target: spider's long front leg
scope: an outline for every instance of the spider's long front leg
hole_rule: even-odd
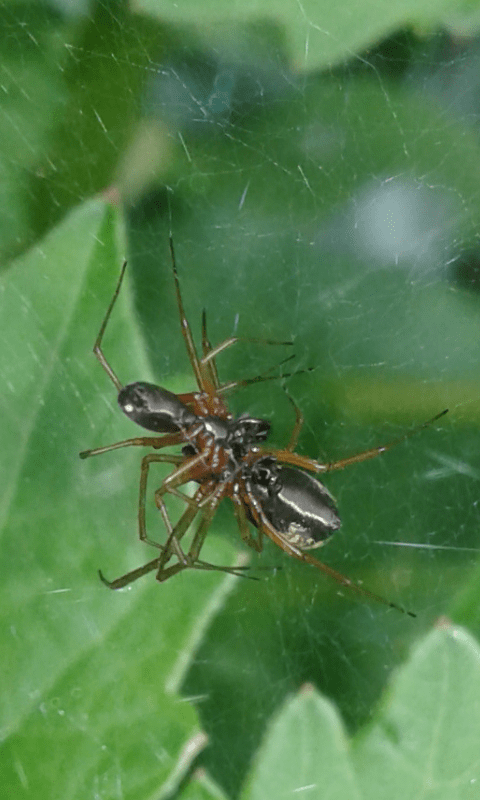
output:
[[[201,367],[202,371],[205,371],[209,381],[214,388],[216,392],[220,384],[216,364],[215,356],[211,357],[210,354],[213,350],[212,346],[208,337],[207,330],[206,313],[205,308],[202,313],[202,356]]]
[[[279,450],[272,448],[264,448],[262,452],[266,455],[271,455],[276,458],[278,462],[287,464],[314,472],[323,473],[343,469],[353,464],[372,459],[386,452],[402,442],[410,438],[431,425],[437,420],[449,412],[447,408],[434,417],[410,431],[384,445],[378,446],[339,460],[327,463],[322,463],[304,456],[291,452],[289,448]]]
[[[244,342],[277,346],[293,346],[293,341],[280,341],[257,338],[238,336],[233,336],[224,340],[214,347],[209,350],[209,352],[204,355],[200,362],[201,365],[206,365],[209,361],[214,361],[219,354],[235,344],[239,342]]]
[[[348,578],[291,543],[278,531],[272,526],[264,513],[260,503],[247,488],[246,496],[249,508],[258,525],[269,538],[288,555],[313,566],[349,590],[361,596],[395,609],[416,618],[415,614],[357,584]]]
[[[169,241],[172,263],[172,267],[174,278],[177,302],[179,313],[182,334],[184,339],[190,363],[195,376],[196,381],[200,391],[208,391],[208,387],[205,384],[204,377],[202,373],[195,345],[189,324],[185,314],[176,265],[175,255],[172,236],[170,236]]]

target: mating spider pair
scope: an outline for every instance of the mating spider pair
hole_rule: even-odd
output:
[[[209,527],[221,501],[226,497],[231,500],[241,537],[246,544],[258,552],[262,551],[262,536],[266,535],[287,554],[315,567],[358,594],[400,610],[404,609],[363,588],[315,558],[307,551],[320,546],[341,525],[334,499],[323,484],[303,470],[318,473],[330,472],[377,456],[441,417],[444,411],[414,430],[389,443],[337,461],[324,464],[294,452],[303,422],[302,413],[295,406],[296,420],[288,445],[283,450],[264,446],[270,427],[269,422],[244,414],[234,419],[225,401],[226,393],[267,378],[263,376],[220,384],[216,366],[216,356],[240,340],[235,335],[212,348],[207,334],[205,310],[202,316],[201,358],[197,352],[183,306],[176,266],[172,239],[170,240],[173,274],[182,333],[198,390],[177,395],[151,383],[137,382],[123,386],[105,357],[102,348],[103,337],[122,284],[126,266],[125,262],[94,346],[94,354],[117,389],[119,406],[131,420],[157,435],[137,437],[80,453],[82,459],[127,446],[151,447],[155,451],[175,445],[183,445],[181,454],[149,453],[142,458],[138,510],[139,539],[157,548],[159,553],[154,559],[110,582],[100,573],[101,580],[112,589],[122,588],[151,571],[156,571],[157,580],[164,581],[185,569],[218,570],[240,575],[242,567],[220,567],[201,561],[200,555]],[[147,482],[150,465],[156,462],[173,464],[173,469],[154,493],[155,503],[162,516],[167,533],[166,544],[160,544],[147,536],[145,517]],[[180,498],[187,506],[176,524],[172,524],[164,499],[167,494]],[[198,522],[187,553],[182,547],[182,540],[197,518]],[[190,481],[199,485],[191,498],[179,489]],[[256,528],[257,536],[251,534],[250,523]]]

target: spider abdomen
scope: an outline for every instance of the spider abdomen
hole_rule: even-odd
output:
[[[268,488],[259,491],[259,486],[254,483],[251,489],[261,502],[262,511],[270,524],[291,544],[303,550],[319,547],[340,527],[341,523],[334,498],[323,484],[308,474],[297,469],[275,465],[274,472],[276,477],[270,479]]]
[[[137,382],[123,386],[118,395],[118,403],[123,412],[133,421],[146,429],[161,433],[173,433],[193,425],[197,419],[194,413],[173,393],[157,385],[145,382]]]

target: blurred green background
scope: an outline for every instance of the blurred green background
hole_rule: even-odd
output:
[[[324,3],[251,3],[237,19],[225,4],[153,3],[51,4],[6,3],[0,10],[2,73],[0,101],[0,250],[2,254],[2,529],[1,562],[2,730],[0,785],[5,796],[49,798],[139,798],[178,795],[193,764],[205,767],[215,782],[204,795],[238,797],[273,713],[307,681],[336,704],[350,734],[369,721],[394,668],[407,657],[411,644],[444,615],[479,633],[478,518],[480,364],[480,193],[478,4],[423,4],[350,2],[341,11]],[[325,482],[338,500],[343,526],[320,555],[330,566],[418,615],[416,620],[350,595],[307,566],[292,562],[267,541],[262,556],[244,552],[229,504],[221,508],[205,547],[205,558],[224,565],[241,556],[273,572],[257,571],[258,582],[187,572],[162,586],[147,578],[122,593],[109,593],[96,578],[99,567],[112,578],[153,558],[135,534],[140,453],[124,450],[80,463],[77,452],[139,434],[116,408],[115,390],[90,352],[124,257],[129,258],[128,278],[105,339],[105,353],[123,382],[151,379],[178,393],[194,388],[178,322],[168,250],[168,233],[173,235],[186,312],[198,339],[201,310],[206,308],[213,343],[233,334],[294,341],[293,349],[240,343],[217,359],[224,380],[259,375],[294,351],[285,386],[306,417],[298,451],[328,462],[392,440],[448,407],[448,416],[378,459],[329,475]],[[295,418],[280,380],[253,385],[231,397],[232,409],[270,419],[274,444],[286,443]],[[159,521],[151,508],[149,529],[159,531]]]

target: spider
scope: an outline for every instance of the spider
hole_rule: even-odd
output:
[[[184,394],[175,394],[152,383],[136,382],[123,386],[103,353],[103,338],[122,285],[126,267],[125,262],[93,348],[94,354],[116,388],[120,408],[131,420],[155,435],[136,437],[80,453],[81,459],[129,446],[151,447],[154,451],[142,456],[138,508],[138,530],[140,539],[159,550],[159,554],[146,564],[109,582],[99,571],[100,579],[111,589],[120,589],[153,570],[160,583],[186,569],[215,570],[241,575],[244,568],[212,565],[199,558],[211,523],[221,501],[230,497],[242,541],[258,552],[262,552],[264,534],[289,555],[315,567],[355,593],[405,612],[402,608],[360,586],[311,555],[308,551],[322,545],[341,525],[334,498],[321,482],[307,472],[325,473],[376,457],[445,415],[445,410],[420,426],[387,444],[329,463],[322,463],[295,452],[304,417],[293,402],[296,419],[288,444],[282,449],[266,447],[270,426],[268,421],[243,414],[234,419],[224,396],[237,388],[271,378],[264,376],[221,384],[217,375],[216,357],[241,339],[235,335],[212,347],[207,334],[206,311],[202,313],[201,353],[199,357],[184,310],[172,240],[170,236],[172,269],[182,335],[198,389]],[[154,541],[147,534],[145,516],[148,473],[151,463],[169,463],[174,467],[154,493],[155,503],[162,516],[167,534],[165,545]],[[164,499],[167,494],[180,498],[187,507],[173,526]],[[198,521],[187,553],[182,547],[182,539],[191,529],[197,517]],[[199,485],[192,498],[179,489],[190,481]],[[180,455],[154,452],[175,445],[183,445]],[[267,344],[292,344],[268,340]],[[254,525],[256,535],[252,535],[249,523]]]

